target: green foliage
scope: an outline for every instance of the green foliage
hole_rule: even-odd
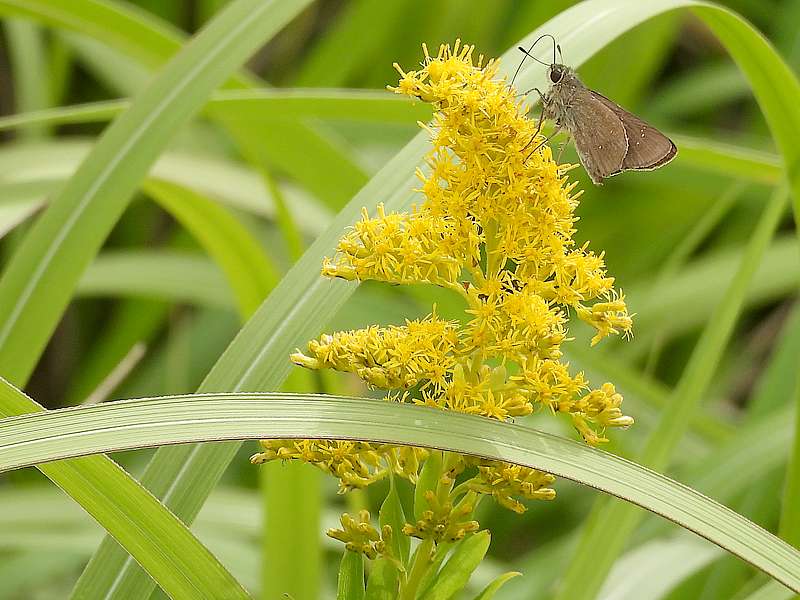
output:
[[[10,68],[0,102],[14,112],[0,118],[0,416],[0,470],[37,466],[0,475],[0,597],[73,598],[147,598],[158,587],[171,597],[291,597],[395,598],[411,577],[419,598],[729,598],[788,598],[799,585],[800,495],[800,411],[797,223],[800,212],[800,88],[795,1],[630,0],[465,3],[455,0],[349,0],[342,2],[235,0],[0,0],[4,61]],[[575,434],[535,414],[511,425],[345,396],[373,395],[348,378],[306,373],[283,385],[291,368],[288,355],[322,332],[423,316],[433,302],[446,319],[464,313],[458,297],[420,286],[388,289],[320,278],[320,266],[363,207],[403,210],[420,201],[414,172],[428,146],[416,123],[432,118],[429,104],[403,100],[382,89],[397,80],[391,63],[418,64],[421,48],[460,38],[488,57],[501,56],[503,74],[520,65],[518,46],[544,33],[552,34],[586,83],[670,133],[680,150],[674,163],[653,173],[624,174],[594,188],[579,168],[569,173],[584,190],[576,238],[604,250],[634,316],[634,340],[604,342],[589,352],[587,332],[576,326],[566,358],[593,382],[614,381],[637,424],[611,440],[610,455],[562,438]],[[405,479],[391,478],[384,490],[346,494],[347,512],[369,509],[378,528],[392,528],[389,557],[370,562],[322,539],[320,521],[333,523],[342,510],[327,476],[275,462],[256,474],[236,440],[279,436],[352,437],[457,449],[548,470],[584,486],[556,483],[558,498],[519,517],[484,501],[475,514],[485,531],[433,548],[398,533],[429,508],[424,492],[439,487],[444,454],[435,450],[412,490]],[[545,67],[527,60],[514,84],[521,91],[547,86]],[[52,411],[144,391],[168,397]],[[720,544],[713,547],[673,523]],[[102,454],[127,449],[113,460]],[[563,158],[576,161],[569,144]]]

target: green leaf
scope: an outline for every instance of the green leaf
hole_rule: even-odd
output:
[[[189,529],[115,463],[104,456],[90,456],[69,461],[40,465],[39,469],[78,503],[142,565],[161,587],[175,598],[217,597],[248,598],[247,594],[210,552],[192,534]],[[0,378],[0,404],[3,414],[25,412],[36,410],[45,415],[44,409],[5,381]]]
[[[383,558],[379,558],[373,562],[371,570],[368,579],[364,598],[367,600],[396,600],[398,596],[399,575],[397,569],[394,564],[387,559]]]
[[[46,50],[43,33],[37,25],[25,20],[10,19],[3,22],[6,41],[7,54],[13,78],[13,87],[16,112],[32,111],[47,108],[50,102],[49,78],[46,59]],[[22,136],[29,139],[41,137],[49,132],[40,124],[27,124],[22,131]]]
[[[666,539],[653,540],[634,549],[617,561],[599,595],[604,600],[640,600],[644,588],[652,598],[663,598],[680,583],[709,565],[723,554],[722,550],[702,540],[684,535],[676,535]]]
[[[440,571],[434,583],[423,596],[423,600],[448,600],[465,587],[472,573],[483,559],[490,545],[491,536],[488,530],[482,530],[468,537],[457,544],[450,557]]]
[[[257,309],[270,290],[277,284],[278,278],[276,270],[264,253],[263,249],[246,228],[228,211],[194,191],[163,180],[149,179],[142,188],[178,220],[198,241],[224,272],[236,298],[238,309],[244,320]]]
[[[396,488],[397,484],[394,476],[391,475],[389,491],[379,511],[379,523],[382,529],[386,524],[392,528],[391,548],[392,554],[404,567],[408,566],[410,547],[410,538],[402,533],[402,529],[406,521],[402,505]]]
[[[759,420],[741,427],[736,436],[696,462],[679,470],[676,479],[721,503],[730,506],[745,492],[753,488],[754,483],[766,472],[772,471],[786,461],[786,448],[792,438],[791,413],[784,409],[768,415]],[[550,588],[577,544],[577,535],[570,534],[534,550],[514,563],[514,567],[525,573],[538,574],[532,582],[512,582],[510,597],[520,600],[539,594]],[[648,518],[637,531],[635,538],[639,543],[672,533],[671,523],[661,519]]]
[[[150,250],[112,251],[101,253],[85,272],[79,283],[78,294],[84,296],[121,296],[168,300],[212,307],[235,308],[234,299],[227,282],[217,267],[203,256],[198,253]]]
[[[359,439],[387,444],[407,444],[487,457],[542,470],[593,487],[652,511],[704,537],[758,567],[791,588],[800,591],[800,551],[727,508],[689,488],[655,472],[614,455],[572,441],[515,424],[429,408],[365,399],[307,394],[251,393],[190,395],[109,402],[98,405],[29,414],[3,420],[0,435],[0,471],[88,454],[194,441],[270,438]]]
[[[791,600],[797,596],[775,581],[771,581],[746,597],[745,600]]]
[[[362,600],[365,594],[364,575],[364,561],[363,557],[360,553],[356,553],[345,550],[339,569],[337,589],[337,600]]]
[[[420,102],[414,103],[405,98],[384,91],[376,92],[357,90],[252,89],[248,90],[222,90],[214,93],[204,108],[208,114],[227,118],[234,122],[293,120],[312,118],[387,123],[400,123],[413,124],[419,120],[430,120],[432,112],[430,106]],[[108,122],[131,106],[129,100],[113,100],[53,108],[0,117],[0,131],[39,125],[59,125]]]
[[[275,218],[275,201],[258,176],[239,164],[219,156],[191,153],[165,152],[160,157],[148,175],[201,193],[230,207],[268,218]],[[67,174],[72,175],[91,150],[91,146],[86,142],[61,140],[51,142],[0,147],[0,173],[13,182],[0,184],[5,197],[42,201],[59,192]],[[330,213],[322,208],[306,194],[292,186],[283,186],[281,192],[290,199],[290,208],[294,217],[302,216],[299,223],[305,233],[316,235],[326,227],[330,220]]]
[[[673,400],[650,436],[640,457],[641,462],[656,470],[662,470],[668,466],[670,458],[677,444],[688,428],[687,416],[695,411],[706,391],[732,333],[751,279],[776,229],[787,200],[786,190],[780,189],[773,194],[756,227],[734,278],[727,288],[725,296],[705,328],[673,393]],[[582,539],[566,573],[558,596],[565,599],[594,597],[642,515],[625,504],[610,504],[602,501],[597,503],[587,521]]]
[[[495,595],[506,582],[523,574],[515,571],[509,571],[498,576],[481,591],[473,600],[492,600]]]
[[[81,273],[99,248],[152,164],[181,124],[189,120],[202,105],[209,94],[256,49],[307,4],[309,0],[290,2],[240,0],[231,5],[166,66],[129,109],[108,128],[71,180],[38,221],[10,262],[0,282],[0,360],[3,375],[13,382],[26,381],[66,305]]]
[[[415,521],[419,521],[422,517],[423,512],[430,509],[429,503],[425,497],[426,492],[431,491],[435,492],[439,480],[442,474],[443,464],[443,456],[441,452],[431,452],[430,456],[425,461],[419,475],[418,480],[414,488],[414,517]]]

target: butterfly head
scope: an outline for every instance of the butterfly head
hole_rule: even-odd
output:
[[[548,75],[551,83],[555,85],[561,83],[568,74],[569,74],[570,70],[566,65],[554,63],[549,66]]]

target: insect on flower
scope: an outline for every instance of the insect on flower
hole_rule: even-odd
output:
[[[678,153],[674,143],[660,131],[599,93],[586,87],[580,80],[573,69],[556,61],[556,50],[561,55],[560,47],[552,35],[545,34],[536,39],[528,49],[519,47],[525,56],[515,72],[512,85],[522,66],[526,56],[548,67],[548,76],[551,83],[550,89],[544,94],[534,87],[542,102],[542,110],[537,129],[537,135],[545,119],[556,121],[556,129],[546,140],[534,147],[529,154],[565,128],[574,140],[579,158],[594,184],[602,185],[603,179],[629,170],[638,171],[654,170],[670,162]],[[553,43],[553,61],[549,64],[540,60],[531,54],[534,47],[544,38],[550,38]]]

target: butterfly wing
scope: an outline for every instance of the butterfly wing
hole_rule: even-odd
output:
[[[619,173],[624,167],[624,162],[628,149],[628,141],[623,123],[615,111],[592,95],[591,91],[583,87],[575,91],[563,122],[573,137],[580,161],[595,184],[601,185],[603,178]]]
[[[620,170],[653,170],[670,162],[677,155],[677,147],[668,137],[635,115],[627,111],[606,97],[596,92],[590,90],[591,94],[601,103],[617,115],[624,127],[628,138],[628,148]]]

